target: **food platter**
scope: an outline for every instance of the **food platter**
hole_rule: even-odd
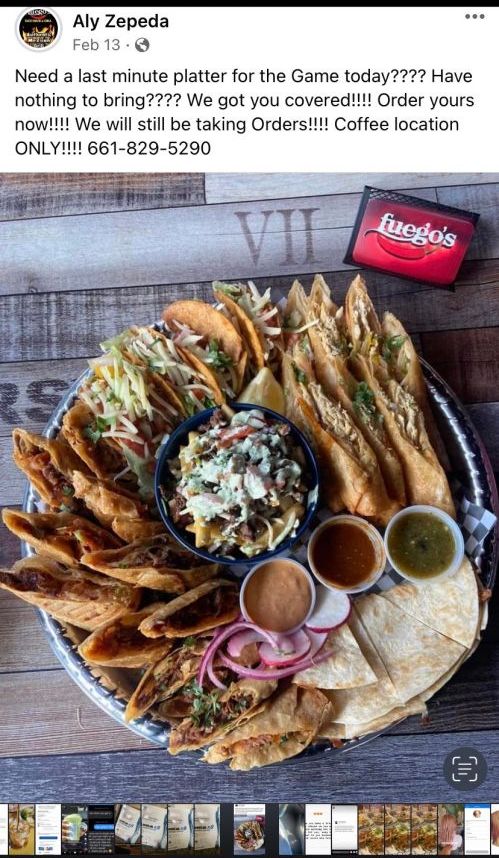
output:
[[[497,513],[499,506],[492,467],[482,442],[463,406],[448,386],[428,364],[422,361],[423,371],[431,405],[448,452],[453,474],[458,479],[460,488],[470,503]],[[78,653],[74,634],[43,611],[39,611],[41,624],[56,656],[75,682],[94,703],[121,724],[125,724],[124,713],[128,702],[124,693],[125,680],[123,671],[107,671],[105,675],[89,667]],[[491,590],[494,586],[499,550],[497,530],[492,530],[485,539],[479,553],[474,559],[480,571],[483,585]],[[168,742],[168,724],[150,713],[126,725],[140,736],[159,745],[166,746]],[[73,403],[81,384],[88,375],[88,370],[76,380],[51,416],[44,433],[49,437],[55,436],[61,426],[63,417]],[[382,730],[371,734],[367,739],[351,741],[337,748],[322,740],[316,742],[303,752],[303,757],[322,751],[341,753],[378,735]],[[37,500],[35,492],[29,485],[24,496],[23,509],[29,513],[37,510]],[[23,551],[25,556],[32,551],[24,544]]]

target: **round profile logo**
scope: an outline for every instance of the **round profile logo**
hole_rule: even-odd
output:
[[[34,50],[42,50],[50,48],[57,42],[61,32],[61,25],[59,20],[53,11],[43,8],[32,8],[24,11],[18,19],[16,27],[18,36],[22,43],[27,47]]]

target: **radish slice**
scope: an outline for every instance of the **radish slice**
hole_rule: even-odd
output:
[[[311,640],[304,630],[300,630],[289,636],[289,639],[293,648],[291,652],[280,648],[275,648],[266,643],[262,644],[259,649],[260,656],[263,663],[269,666],[273,666],[290,665],[303,659],[308,653],[311,647]]]
[[[312,630],[307,628],[306,632],[310,640],[311,645],[308,653],[307,654],[307,659],[314,659],[314,657],[324,645],[328,637],[328,632],[316,632]]]
[[[320,584],[316,589],[316,600],[314,609],[306,624],[307,629],[317,632],[326,632],[338,627],[347,621],[350,615],[351,609],[351,602],[348,594],[340,591],[334,591]]]

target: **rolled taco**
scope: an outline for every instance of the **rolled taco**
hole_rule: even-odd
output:
[[[122,543],[115,535],[82,517],[63,512],[55,513],[28,513],[15,510],[5,509],[2,512],[2,519],[7,528],[19,538],[35,548],[38,554],[48,555],[63,563],[73,564],[80,561],[85,552],[119,547]]]
[[[308,301],[307,321],[315,321],[304,335],[310,338],[317,378],[326,394],[339,402],[359,428],[376,455],[389,497],[401,506],[405,504],[405,487],[402,467],[384,427],[382,416],[376,406],[374,395],[365,382],[359,383],[349,368],[348,363],[350,348],[343,307],[339,308],[332,301],[329,288],[321,275],[316,275]]]
[[[195,677],[178,690],[174,695],[170,695],[167,699],[158,703],[157,708],[158,714],[172,725],[176,725],[185,718],[189,718],[197,706],[196,701],[201,694],[218,693],[217,688],[210,680],[204,682],[203,689],[200,689]],[[227,687],[237,680],[238,676],[229,669],[223,666],[215,665],[214,671],[218,680],[220,681]]]
[[[92,551],[80,557],[83,564],[101,573],[127,582],[136,586],[142,586],[168,593],[181,594],[215,577],[218,571],[218,564],[201,562],[193,553],[184,549],[177,543],[173,541],[169,534],[163,533],[114,549]]]
[[[17,428],[12,432],[13,444],[13,459],[17,467],[24,473],[43,501],[53,509],[64,509],[73,512],[82,512],[85,505],[75,497],[72,482],[74,472],[78,470],[89,473],[85,464],[74,451],[63,436],[51,439]]]
[[[423,412],[414,396],[391,375],[383,353],[383,343],[381,326],[367,292],[364,281],[358,275],[349,288],[346,300],[346,320],[353,348],[350,360],[357,378],[368,386],[373,395],[377,407],[383,417],[385,429],[403,467],[407,498],[410,504],[425,504],[437,506],[455,517],[455,509],[446,475],[430,442],[426,429]]]
[[[157,611],[143,621],[140,627],[142,633],[150,637],[158,637],[163,636],[175,638],[180,638],[198,634],[228,623],[236,619],[239,614],[239,593],[237,585],[233,582],[223,579],[215,579],[202,584],[173,600],[164,608]]]
[[[115,518],[140,520],[149,518],[147,508],[138,495],[118,486],[115,482],[103,480],[93,475],[76,470],[72,476],[75,498],[82,500],[95,517],[104,527],[113,529],[113,522]]]
[[[47,612],[61,622],[68,623],[88,631],[93,631],[104,623],[114,620],[138,609],[142,594],[141,590],[113,580],[81,568],[63,566],[46,556],[27,557],[19,561],[10,570],[0,569],[0,587],[16,595],[23,600]]]
[[[159,607],[160,603],[153,603],[142,609],[125,614],[100,626],[81,643],[78,649],[79,654],[88,662],[96,665],[124,668],[143,668],[166,656],[173,646],[172,642],[165,639],[155,639],[147,638],[140,633],[139,628],[141,621]]]
[[[247,360],[247,354],[242,338],[229,319],[209,304],[196,300],[176,301],[165,309],[162,316],[172,334],[175,343],[181,354],[189,359],[194,368],[200,369],[202,364],[209,371],[204,373],[208,382],[218,395],[219,390],[230,399],[236,398],[243,386]],[[216,389],[212,384],[215,377]]]
[[[263,702],[275,691],[278,683],[274,680],[270,681],[244,679],[232,684],[226,691],[211,691],[204,694],[201,688],[197,697],[198,702],[191,716],[183,720],[170,734],[169,753],[174,755],[185,750],[194,750],[214,742],[230,730],[244,723],[259,712]]]
[[[232,730],[205,753],[203,761],[214,764],[230,759],[230,768],[234,770],[248,770],[288,759],[300,753],[313,741],[323,720],[333,717],[333,706],[318,689],[303,689],[296,686],[291,686],[272,698],[259,713],[244,724]]]
[[[200,667],[202,656],[209,642],[208,638],[187,638],[181,646],[161,657],[150,666],[141,679],[128,703],[125,714],[125,721],[133,720],[141,716],[159,701],[169,700],[177,692],[196,676]],[[163,637],[161,641],[168,643]]]
[[[278,308],[272,303],[270,288],[261,296],[253,282],[231,284],[215,281],[212,285],[215,297],[225,309],[226,313],[241,335],[248,353],[251,375],[255,375],[267,365],[275,373],[279,368],[284,344],[281,320]]]

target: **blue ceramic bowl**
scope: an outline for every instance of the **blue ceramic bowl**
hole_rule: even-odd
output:
[[[305,471],[304,478],[308,488],[305,513],[295,534],[279,544],[275,550],[262,552],[251,558],[240,554],[230,558],[195,547],[194,535],[177,526],[172,520],[162,490],[172,484],[174,480],[168,462],[177,458],[181,447],[187,445],[189,432],[195,431],[209,420],[216,408],[207,409],[185,420],[172,434],[160,451],[155,473],[155,497],[162,520],[177,541],[203,559],[227,565],[254,565],[289,550],[306,530],[316,511],[318,499],[319,477],[317,462],[308,442],[293,423],[281,415],[267,408],[241,403],[230,403],[230,407],[235,411],[247,411],[257,408],[274,421],[289,425],[292,438],[296,445],[302,449],[305,461]]]

